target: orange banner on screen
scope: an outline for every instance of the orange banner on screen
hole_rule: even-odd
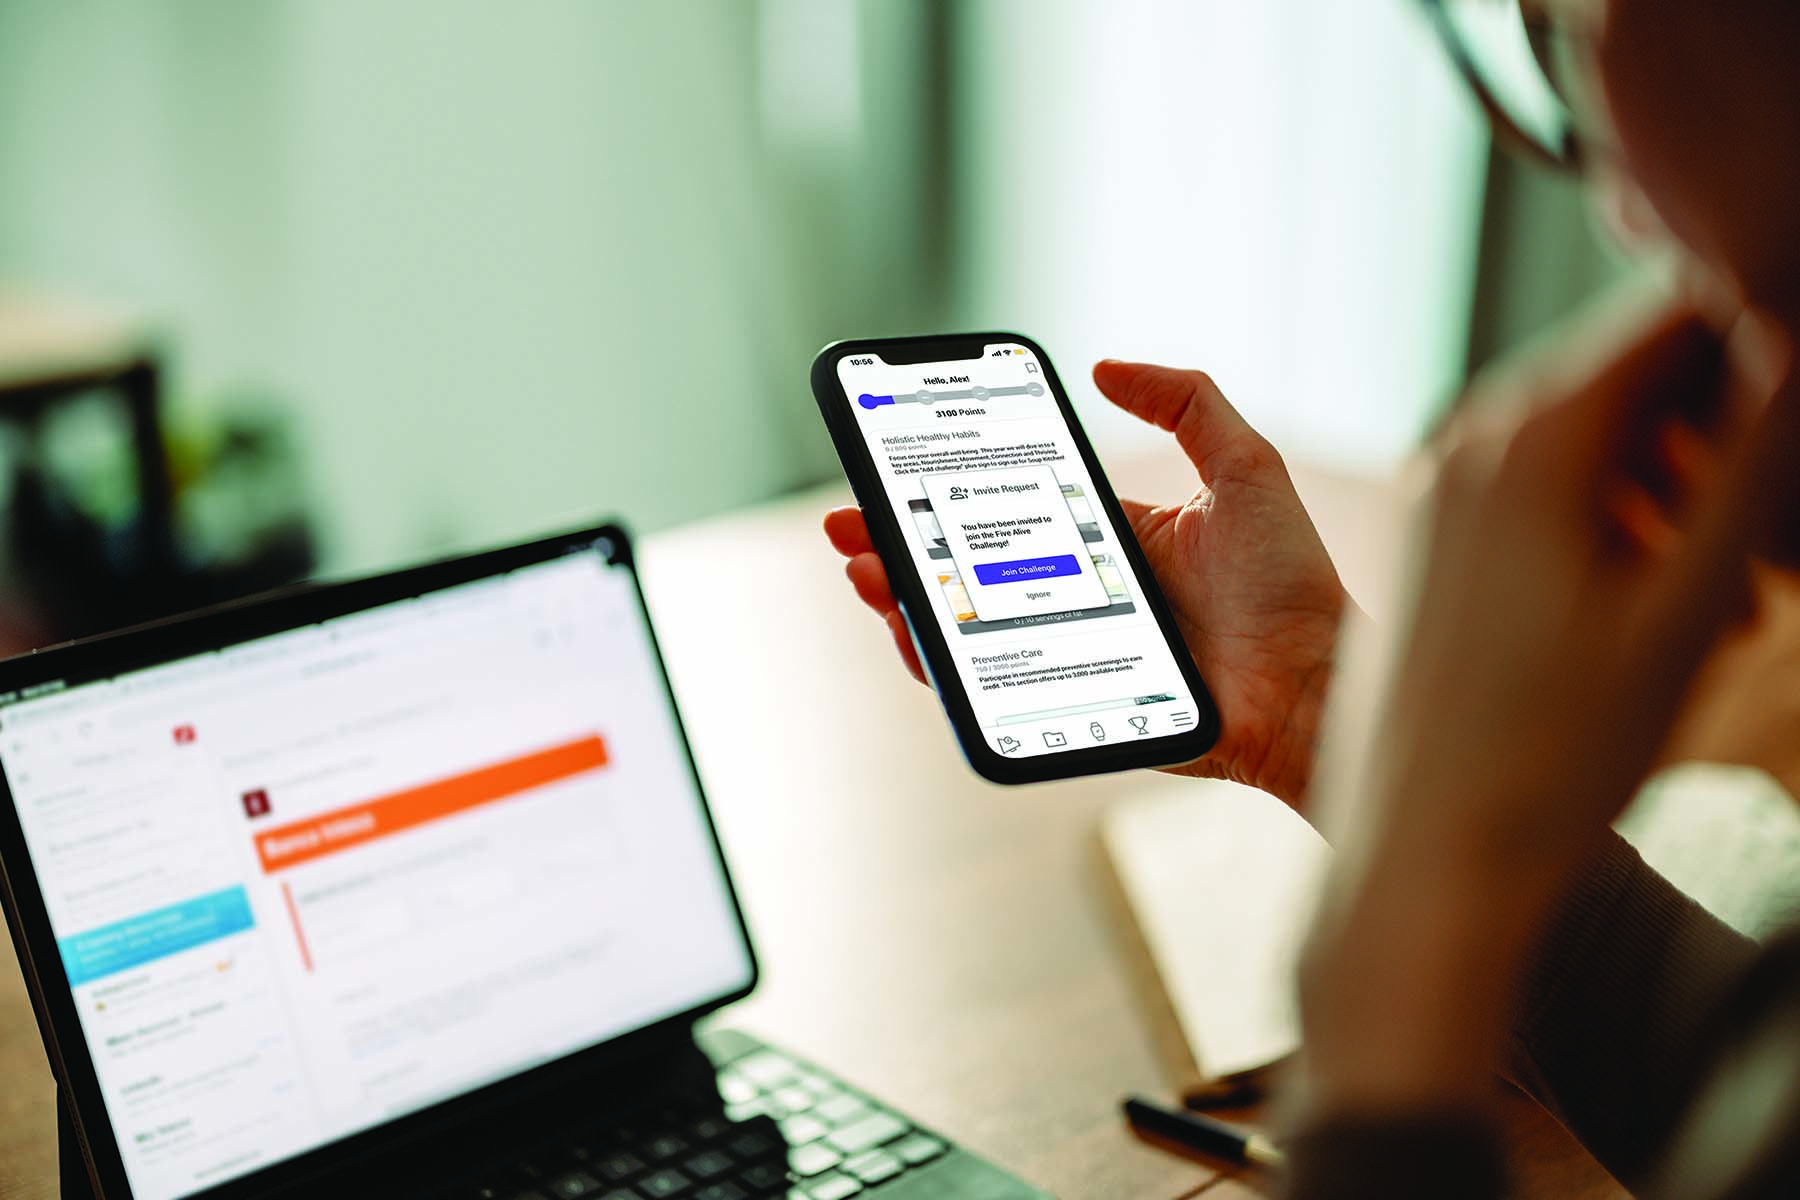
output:
[[[262,833],[254,839],[265,874],[346,849],[605,766],[608,760],[605,744],[598,735],[590,736],[338,809]]]

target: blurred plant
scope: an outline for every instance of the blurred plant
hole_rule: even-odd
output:
[[[169,501],[174,544],[158,547],[144,505],[155,502],[141,483],[127,406],[119,394],[97,390],[71,394],[0,436],[0,475],[4,476],[6,574],[30,615],[31,640],[83,635],[253,593],[303,578],[315,564],[314,544],[295,446],[279,405],[251,392],[212,397],[204,404],[170,405],[163,410],[163,439],[171,482]]]
[[[213,406],[216,417],[165,422],[165,436],[173,486],[177,550],[189,569],[237,569],[286,545],[290,553],[304,548],[305,565],[299,575],[312,566],[313,544],[298,455],[288,422],[278,406],[264,398],[245,395],[224,406]]]

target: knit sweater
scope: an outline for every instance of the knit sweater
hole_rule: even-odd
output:
[[[1636,1195],[1657,1200],[1753,1200],[1800,1197],[1800,928],[1761,946],[1729,929],[1648,867],[1630,846],[1614,835],[1590,870],[1561,899],[1522,971],[1507,1052],[1506,1073],[1561,1121],[1593,1156]],[[1497,1200],[1506,1195],[1504,1160],[1494,1132],[1473,1114],[1422,1113],[1376,1119],[1341,1113],[1300,1131],[1291,1144],[1287,1200],[1349,1200],[1359,1197]]]

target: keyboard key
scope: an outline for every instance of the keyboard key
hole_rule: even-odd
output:
[[[703,1180],[712,1179],[732,1171],[734,1165],[731,1159],[717,1150],[708,1150],[683,1161],[682,1168],[693,1177]]]
[[[810,1114],[799,1114],[782,1120],[778,1122],[783,1136],[790,1145],[803,1145],[825,1136],[829,1131],[829,1127]]]
[[[890,1141],[909,1130],[909,1126],[891,1114],[883,1111],[875,1111],[869,1115],[842,1127],[831,1133],[826,1140],[843,1155],[853,1155]]]
[[[739,1181],[748,1188],[758,1192],[770,1191],[783,1187],[787,1181],[787,1171],[784,1163],[761,1163],[748,1168],[739,1177]]]
[[[728,1103],[738,1104],[745,1103],[755,1098],[758,1093],[756,1086],[743,1076],[734,1072],[725,1072],[718,1076],[717,1084],[721,1099]]]
[[[788,1160],[790,1168],[799,1176],[808,1177],[815,1175],[834,1167],[841,1161],[841,1156],[837,1151],[822,1143],[815,1142],[795,1149],[790,1152]]]
[[[596,1200],[643,1200],[639,1192],[622,1189],[613,1189],[594,1199]]]
[[[843,1174],[834,1173],[823,1177],[817,1182],[807,1187],[805,1191],[810,1200],[843,1200],[860,1192],[863,1186],[857,1179]]]
[[[705,1186],[694,1194],[693,1200],[748,1200],[749,1194],[736,1184],[729,1182],[722,1182]]]
[[[797,1074],[796,1065],[784,1055],[766,1048],[734,1064],[736,1070],[764,1091],[770,1090],[795,1078]]]
[[[921,1164],[943,1153],[948,1148],[941,1140],[924,1133],[916,1132],[909,1137],[887,1148],[909,1166]]]
[[[766,1097],[758,1096],[749,1101],[740,1103],[730,1103],[725,1106],[725,1114],[728,1120],[740,1123],[769,1113],[769,1102]]]
[[[799,1085],[805,1087],[815,1095],[821,1098],[831,1095],[839,1090],[838,1086],[832,1081],[820,1075],[808,1073],[802,1073],[798,1078]]]
[[[638,1181],[636,1186],[645,1196],[660,1200],[664,1198],[688,1195],[693,1182],[678,1171],[672,1169],[664,1168],[653,1173]]]
[[[578,1200],[600,1190],[602,1186],[599,1180],[580,1170],[553,1179],[546,1185],[550,1195],[561,1200]]]
[[[813,1107],[815,1100],[813,1093],[797,1084],[783,1085],[772,1094],[773,1103],[787,1114],[792,1114],[802,1112]]]
[[[688,1142],[672,1134],[664,1134],[649,1141],[644,1148],[647,1157],[653,1161],[662,1161],[675,1157],[689,1149]]]
[[[901,1173],[905,1168],[899,1159],[884,1150],[875,1150],[846,1160],[842,1165],[842,1169],[854,1175],[865,1184],[872,1186]]]
[[[858,1096],[843,1092],[838,1092],[821,1100],[813,1109],[814,1115],[834,1125],[840,1125],[850,1121],[865,1113],[870,1107],[867,1101]]]
[[[707,1115],[693,1120],[688,1127],[690,1137],[697,1142],[706,1142],[722,1136],[731,1130],[731,1124],[721,1116]]]
[[[758,1158],[781,1148],[781,1144],[769,1133],[754,1128],[739,1134],[726,1143],[726,1149],[741,1160],[749,1160]]]
[[[591,1171],[601,1178],[609,1182],[620,1182],[637,1174],[645,1169],[646,1164],[635,1155],[628,1153],[618,1153],[596,1160],[591,1166]]]

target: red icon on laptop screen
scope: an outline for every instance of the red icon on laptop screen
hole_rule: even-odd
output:
[[[195,727],[190,724],[182,724],[174,727],[172,733],[174,742],[178,745],[185,745],[195,743],[197,735]]]
[[[247,818],[255,818],[266,815],[272,810],[266,789],[259,788],[243,793],[241,798],[245,813]]]

